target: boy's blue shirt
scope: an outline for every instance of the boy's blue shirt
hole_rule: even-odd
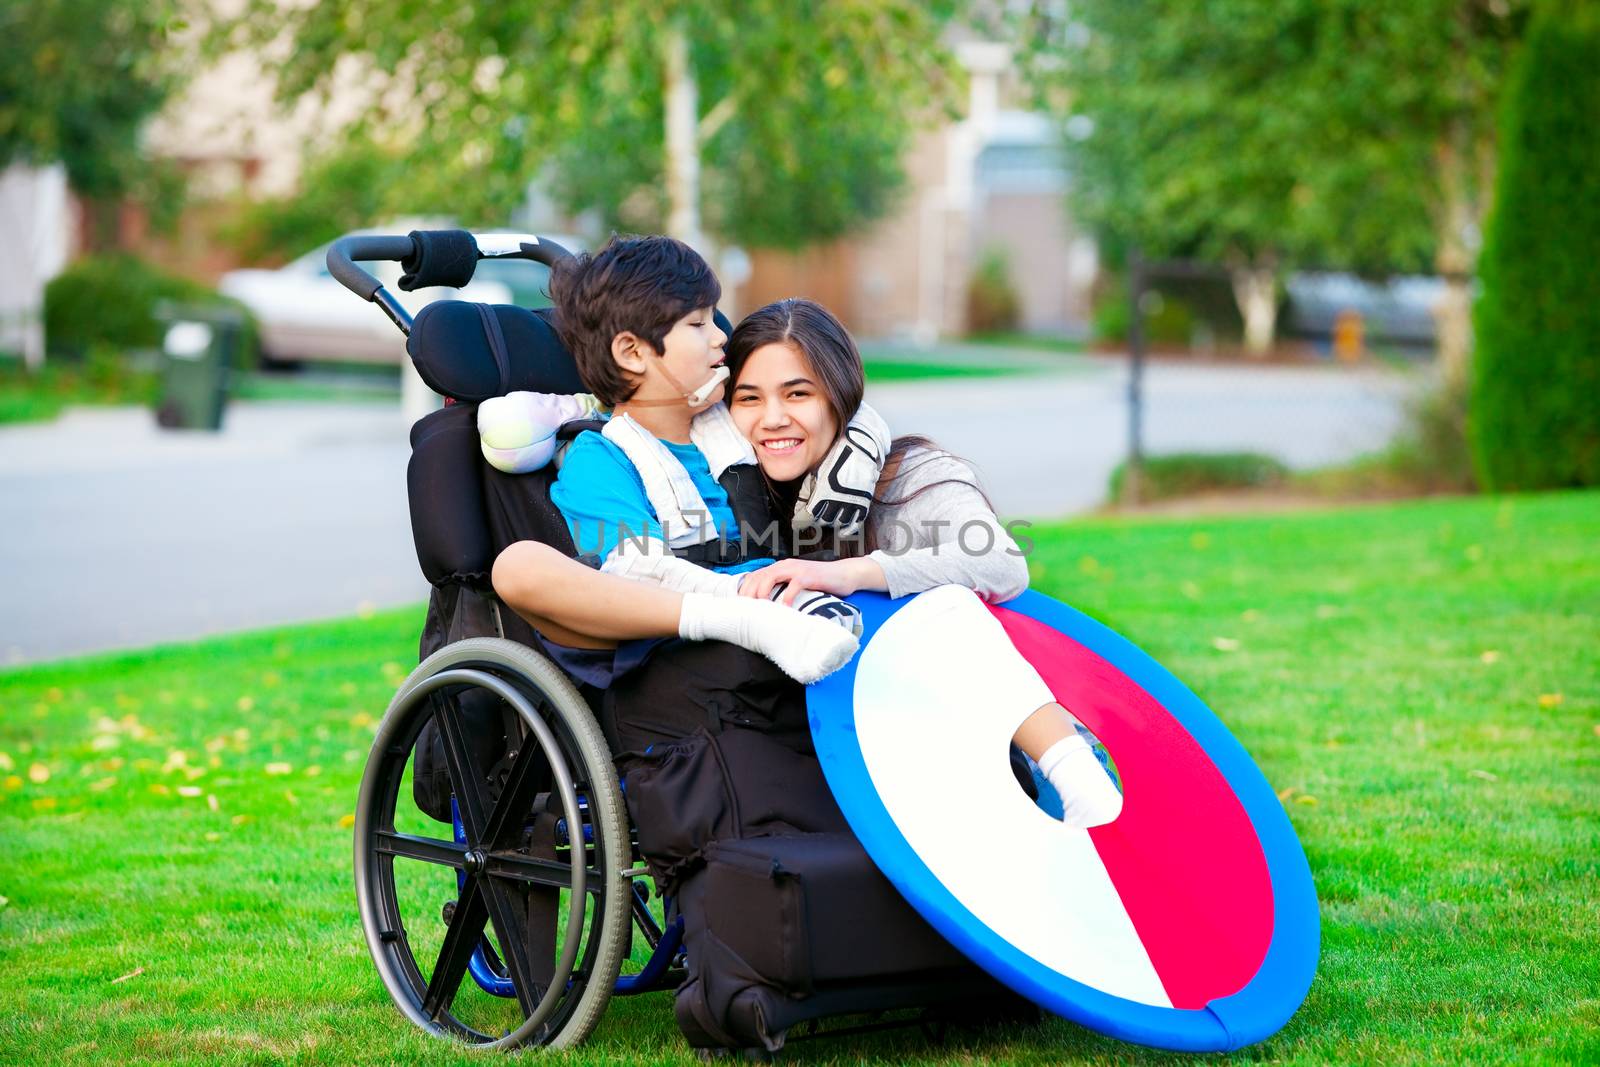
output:
[[[579,556],[595,555],[604,561],[624,535],[663,538],[662,529],[646,493],[643,480],[622,449],[596,431],[585,431],[572,440],[551,490],[551,500],[564,515]],[[684,466],[705,503],[714,523],[727,541],[738,541],[740,532],[725,489],[711,477],[708,461],[697,446],[661,441]],[[765,558],[713,569],[723,573],[744,573],[775,562]]]

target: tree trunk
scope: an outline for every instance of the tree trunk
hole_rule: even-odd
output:
[[[1265,357],[1272,349],[1275,339],[1277,307],[1277,286],[1276,265],[1271,257],[1261,257],[1256,262],[1236,264],[1231,270],[1231,280],[1234,296],[1244,324],[1244,341],[1246,352],[1253,358]]]
[[[673,21],[666,28],[663,50],[665,141],[665,169],[668,200],[667,233],[698,249],[703,245],[699,213],[700,173],[698,90],[691,62],[687,32],[681,22]]]
[[[1470,281],[1475,263],[1475,250],[1468,245],[1469,235],[1477,232],[1478,214],[1468,188],[1467,154],[1463,149],[1465,131],[1458,121],[1450,129],[1436,153],[1441,201],[1438,212],[1439,240],[1434,266],[1446,282],[1446,292],[1434,309],[1438,358],[1443,376],[1448,383],[1456,384],[1466,380],[1472,343]]]

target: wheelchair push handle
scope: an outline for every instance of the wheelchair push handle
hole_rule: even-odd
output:
[[[350,235],[335,241],[326,255],[330,274],[361,298],[371,301],[383,283],[357,265],[356,260],[400,261],[405,272],[398,285],[405,291],[434,286],[464,287],[470,281],[479,259],[523,258],[551,266],[572,254],[557,242],[531,234],[515,233],[490,233],[476,234],[463,230],[415,230],[404,236],[378,236]]]
[[[413,252],[413,240],[408,236],[351,235],[338,239],[328,250],[326,261],[330,274],[343,285],[364,300],[372,301],[376,292],[382,288],[382,282],[357,265],[355,261],[403,260]]]
[[[383,260],[400,262],[404,272],[398,283],[404,292],[434,286],[461,288],[471,282],[478,260],[490,258],[515,258],[532,260],[551,266],[572,254],[557,242],[531,234],[509,233],[476,234],[463,230],[415,230],[407,235],[349,235],[332,243],[325,259],[331,276],[364,300],[376,303],[404,334],[410,335],[411,315],[378,279],[355,263],[359,260]]]

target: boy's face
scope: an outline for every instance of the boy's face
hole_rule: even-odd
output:
[[[713,368],[721,365],[725,357],[723,350],[727,337],[714,321],[713,308],[694,310],[678,320],[664,338],[662,351],[657,355],[646,342],[638,341],[638,348],[644,357],[640,363],[623,362],[624,368],[642,376],[638,388],[630,399],[656,401],[684,398],[684,394],[698,389],[713,375]],[[694,413],[721,401],[725,393],[725,385],[718,385],[704,402],[690,407]]]

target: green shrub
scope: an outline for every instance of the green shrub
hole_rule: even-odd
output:
[[[240,363],[250,366],[254,361],[256,331],[254,322],[242,305],[199,283],[166,272],[126,252],[81,258],[46,285],[44,314],[47,346],[53,355],[80,360],[93,349],[100,347],[121,351],[158,349],[164,330],[156,315],[156,308],[164,302],[197,305],[227,305],[245,315],[245,335],[241,348]]]
[[[1480,263],[1482,294],[1475,310],[1476,337],[1470,423],[1474,456],[1483,485],[1496,491],[1600,484],[1600,300],[1596,296],[1593,256],[1600,245],[1600,199],[1594,195],[1595,174],[1600,174],[1600,137],[1595,136],[1594,117],[1600,114],[1600,12],[1595,5],[1551,3],[1539,9],[1510,79],[1501,116],[1499,176]]]
[[[1015,330],[1019,321],[1020,303],[1012,281],[1009,260],[1002,249],[992,247],[984,253],[969,283],[967,298],[967,328],[969,333],[980,334]]]
[[[124,353],[94,345],[81,360],[50,360],[37,369],[27,368],[20,359],[0,358],[0,424],[49,420],[55,418],[65,406],[77,404],[150,404],[155,399],[159,383],[153,360],[140,361],[124,358]]]
[[[1142,467],[1141,499],[1148,502],[1219,490],[1279,487],[1289,478],[1288,467],[1272,457],[1257,453],[1235,453],[1179,453],[1145,458]],[[1117,465],[1110,478],[1109,493],[1113,501],[1122,499],[1127,471],[1125,463]]]
[[[1407,405],[1405,423],[1389,447],[1344,463],[1294,475],[1294,488],[1337,498],[1389,497],[1474,492],[1478,486],[1468,439],[1465,387],[1448,383],[1414,397]]]
[[[1171,294],[1160,288],[1151,288],[1146,291],[1144,326],[1146,344],[1168,346],[1189,346],[1193,338],[1197,317],[1188,300]],[[1112,276],[1097,294],[1092,311],[1091,329],[1095,341],[1110,344],[1123,344],[1127,343],[1131,309],[1125,275]]]

